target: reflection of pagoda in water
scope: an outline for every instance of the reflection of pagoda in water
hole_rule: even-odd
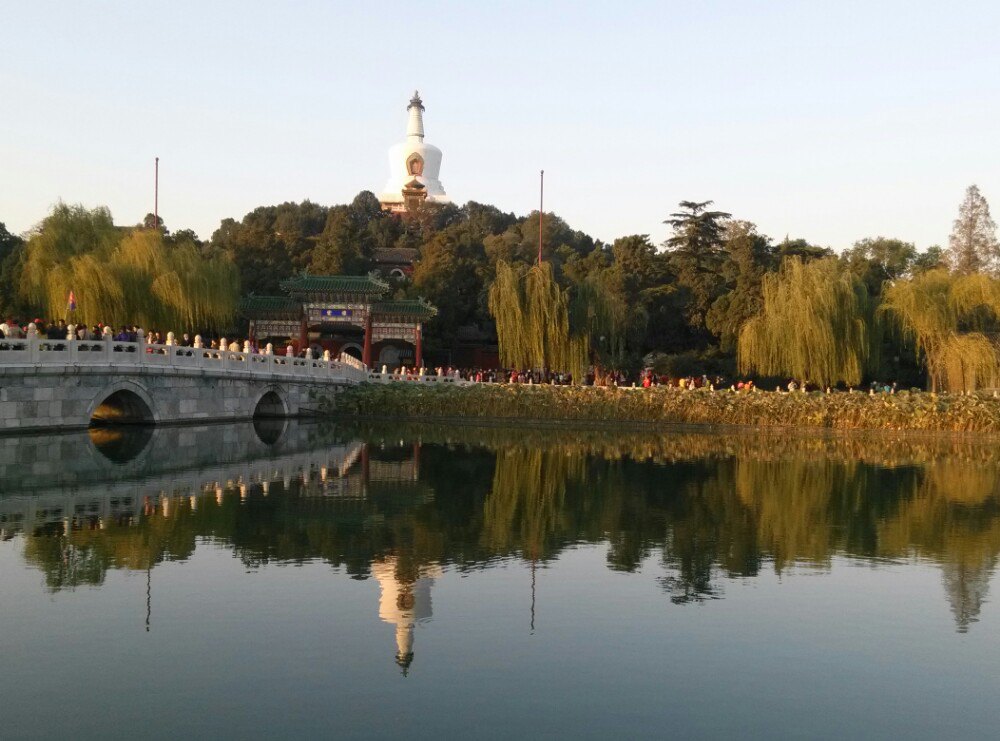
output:
[[[335,435],[325,427],[284,423],[273,430],[228,427],[157,428],[136,439],[127,431],[61,437],[0,438],[0,539],[24,538],[26,562],[41,569],[50,590],[101,583],[109,569],[150,570],[163,561],[187,559],[205,538],[229,547],[249,564],[324,561],[356,578],[375,577],[382,589],[378,616],[396,627],[397,661],[405,670],[412,660],[416,623],[431,618],[430,586],[437,574],[419,567],[429,563],[489,563],[491,558],[519,555],[543,562],[574,542],[608,542],[610,568],[636,571],[654,547],[662,550],[671,600],[687,602],[715,597],[724,575],[754,576],[769,562],[778,573],[802,565],[831,567],[835,555],[939,564],[955,624],[964,633],[978,620],[1000,552],[1000,471],[992,454],[979,466],[955,456],[896,466],[854,462],[855,448],[844,449],[844,459],[753,450],[708,466],[677,464],[670,474],[675,494],[663,500],[645,463],[607,464],[609,476],[576,445],[532,448],[508,446],[459,458],[449,436],[424,448],[391,426],[367,442]],[[37,468],[19,463],[52,457],[67,464]],[[419,433],[434,442],[433,431]]]
[[[945,591],[959,632],[966,633],[972,623],[978,622],[980,612],[987,595],[989,584],[995,565],[995,558],[987,553],[983,553],[979,563],[954,562],[946,561],[942,563]]]
[[[405,676],[413,659],[414,630],[416,624],[429,621],[432,616],[431,589],[435,578],[439,576],[441,572],[438,566],[423,568],[419,577],[414,580],[409,580],[400,577],[398,560],[394,557],[372,563],[372,572],[380,586],[379,617],[385,622],[395,625],[396,655],[395,661],[402,669]]]

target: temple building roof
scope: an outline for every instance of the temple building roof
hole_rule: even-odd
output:
[[[363,330],[362,362],[371,367],[373,345],[383,343],[379,358],[394,347],[393,342],[412,343],[415,349],[414,355],[419,365],[422,356],[421,325],[438,314],[437,308],[423,299],[383,300],[390,287],[375,275],[340,275],[328,276],[301,274],[280,282],[281,287],[289,296],[249,295],[241,300],[238,311],[241,316],[249,320],[250,335],[255,338],[299,337],[300,348],[308,344],[311,333],[319,332],[321,340],[325,331],[328,340],[344,343],[344,332]]]
[[[347,275],[325,276],[302,274],[280,282],[280,288],[295,296],[322,294],[323,295],[354,295],[379,298],[390,290],[389,284],[372,275],[356,276]]]
[[[302,303],[287,296],[277,296],[255,295],[251,293],[243,298],[238,307],[238,313],[246,318],[298,319],[302,313]]]
[[[372,313],[381,317],[397,316],[409,319],[428,320],[437,314],[437,308],[422,299],[378,302],[372,305]]]
[[[390,248],[379,248],[374,251],[374,259],[376,263],[381,264],[405,265],[410,264],[416,260],[419,256],[419,252],[416,248],[400,247],[392,247]]]

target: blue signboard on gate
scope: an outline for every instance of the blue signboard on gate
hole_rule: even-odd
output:
[[[326,306],[314,306],[307,306],[306,312],[308,321],[313,324],[332,323],[359,324],[364,322],[366,314],[364,307]]]

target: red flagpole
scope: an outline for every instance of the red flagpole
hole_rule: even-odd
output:
[[[540,170],[540,197],[539,220],[539,234],[538,257],[538,264],[541,265],[542,261],[543,233],[544,196],[544,170]]]
[[[155,169],[154,192],[154,227],[159,230],[158,209],[158,166],[159,158],[158,155],[155,159]]]

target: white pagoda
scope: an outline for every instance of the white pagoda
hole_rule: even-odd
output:
[[[415,210],[425,203],[434,204],[450,203],[451,199],[447,196],[439,179],[439,175],[442,153],[437,147],[424,141],[423,113],[425,109],[419,93],[415,92],[408,105],[408,117],[407,136],[405,140],[391,147],[389,151],[390,177],[379,199],[383,209],[399,213]]]

